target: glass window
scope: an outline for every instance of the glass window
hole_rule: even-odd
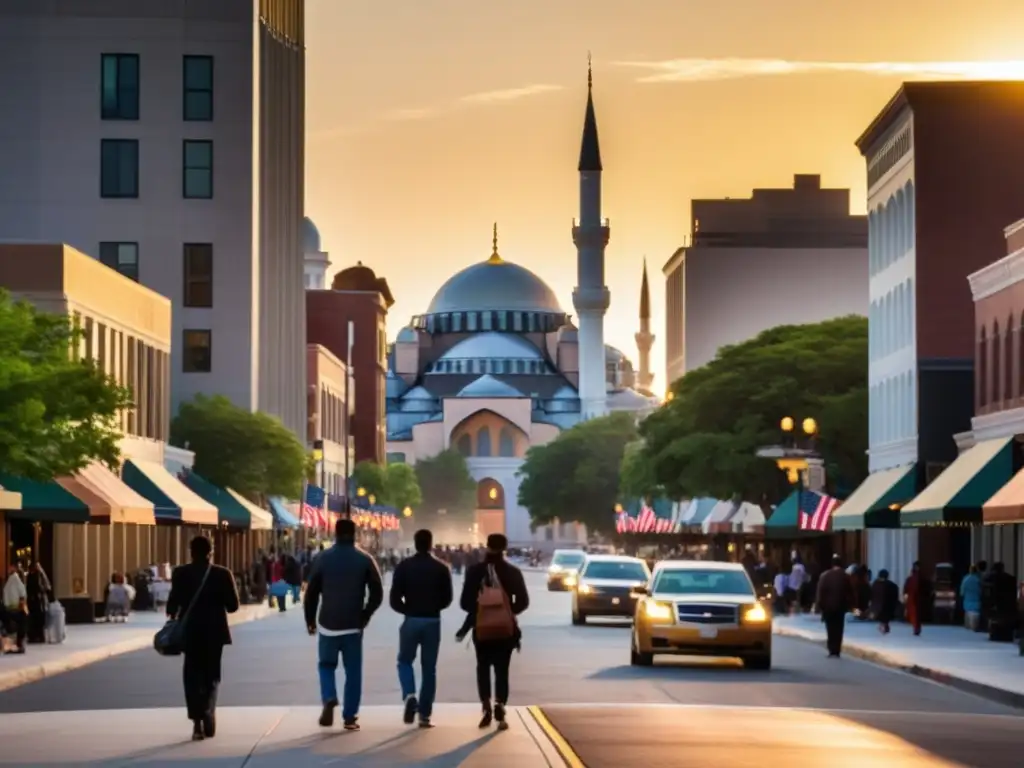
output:
[[[101,198],[139,198],[139,144],[138,140],[102,139],[101,144]]]
[[[213,117],[213,56],[185,56],[183,71],[183,119],[187,121],[211,121]]]
[[[514,438],[511,431],[508,427],[503,427],[500,432],[499,437],[499,456],[504,457],[515,457],[515,445]]]
[[[465,457],[468,457],[472,455],[472,440],[469,434],[464,434],[457,440],[457,449],[460,454]]]
[[[504,331],[508,330],[508,311],[498,311],[498,326],[499,330]]]
[[[183,251],[184,279],[183,292],[183,304],[187,307],[210,308],[213,304],[213,271],[212,267],[213,251],[213,244],[184,244]]]
[[[139,120],[139,105],[139,56],[135,54],[102,54],[101,59],[101,120]]]
[[[650,576],[646,565],[638,561],[603,561],[599,560],[587,563],[581,575],[584,578],[635,581],[647,581]]]
[[[452,330],[457,333],[462,331],[463,319],[463,313],[454,313],[452,316]]]
[[[483,457],[489,457],[492,455],[491,450],[491,438],[489,428],[485,426],[480,429],[477,434],[476,445],[476,456]]]
[[[561,552],[556,552],[552,560],[552,565],[562,568],[577,568],[582,565],[585,559],[585,553],[577,551],[567,552],[563,551]]]
[[[523,332],[523,313],[518,311],[513,313],[513,330],[516,332]]]
[[[684,569],[686,570],[664,570],[659,573],[651,591],[655,593],[728,595],[754,595],[754,589],[746,573],[741,571]]]
[[[99,245],[99,260],[104,264],[133,280],[138,281],[139,277],[138,266],[138,243],[102,242]]]
[[[183,147],[183,197],[191,199],[209,199],[213,197],[213,142],[206,140],[185,140]]]
[[[184,372],[210,372],[212,368],[212,331],[207,329],[202,330],[192,329],[185,329],[183,333],[183,346],[182,363]]]
[[[468,312],[467,315],[467,331],[474,332],[478,330],[478,312]]]
[[[493,330],[493,312],[481,312],[482,320],[482,327],[484,331],[489,331]]]

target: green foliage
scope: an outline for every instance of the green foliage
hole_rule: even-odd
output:
[[[406,507],[415,508],[422,503],[422,495],[416,472],[410,465],[403,463],[389,463],[385,469],[385,482],[386,492],[384,496],[386,503],[400,510],[404,510]]]
[[[75,360],[70,351],[82,336],[67,316],[42,312],[26,302],[14,302],[6,291],[0,290],[0,471],[39,482],[71,474],[95,459],[115,468],[120,460],[118,417],[122,409],[132,407],[131,394],[89,361]]]
[[[595,531],[608,531],[614,528],[614,508],[620,496],[620,471],[627,446],[637,440],[638,436],[633,414],[619,412],[583,422],[563,432],[547,444],[531,447],[519,472],[522,480],[517,501],[527,508],[534,526],[549,524],[555,519],[580,522]]]
[[[448,449],[430,458],[419,460],[414,467],[422,500],[420,507],[430,512],[444,509],[448,512],[464,512],[475,508],[476,481],[471,476],[465,459],[457,450]]]
[[[303,482],[307,478],[309,454],[300,440],[275,418],[262,412],[251,412],[237,406],[224,396],[207,397],[199,395],[191,402],[183,403],[171,427],[171,443],[195,452],[195,471],[209,481],[221,487],[229,487],[253,500],[278,495],[296,499],[301,495]]]
[[[623,498],[647,498],[659,495],[661,490],[651,464],[644,450],[644,442],[639,440],[627,445],[622,460],[620,471],[620,493]]]
[[[798,426],[806,416],[817,420],[821,434],[817,446],[825,459],[829,490],[854,488],[867,473],[867,319],[851,316],[814,324],[775,327],[744,343],[723,348],[710,364],[691,372],[673,386],[673,398],[641,424],[645,454],[657,481],[673,499],[708,495],[722,499],[737,496],[752,502],[778,501],[790,488],[772,461],[756,457],[757,449],[782,441],[779,423],[784,416],[793,416]]]
[[[386,493],[386,476],[384,467],[372,461],[364,460],[356,464],[352,471],[352,484],[356,492],[363,491],[360,495],[373,496],[382,504]]]

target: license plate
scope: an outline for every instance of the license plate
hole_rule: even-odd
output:
[[[612,598],[611,603],[614,605],[619,605],[620,601],[620,599],[621,598],[616,597]]]
[[[709,627],[704,627],[699,629],[699,636],[704,639],[713,639],[717,638],[718,631],[717,628]]]

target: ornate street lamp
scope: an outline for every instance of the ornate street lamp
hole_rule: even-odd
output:
[[[797,431],[797,422],[793,417],[785,416],[780,421],[779,425],[784,437],[784,444],[761,449],[756,453],[759,457],[773,459],[777,465],[786,475],[788,480],[799,492],[807,483],[807,474],[810,463],[819,458],[814,446],[815,440],[818,434],[818,424],[814,418],[808,417],[801,421]]]

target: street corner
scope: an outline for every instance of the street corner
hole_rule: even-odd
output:
[[[457,765],[466,768],[537,768],[561,764],[556,753],[550,750],[525,709],[509,709],[509,731],[478,728],[479,710],[475,705],[448,704],[436,706],[431,730],[403,724],[401,706],[365,707],[359,718],[361,731],[344,731],[339,724],[327,729],[318,725],[319,707],[239,707],[219,708],[217,736],[200,742],[190,742],[190,728],[182,708],[110,711],[98,719],[95,712],[64,712],[59,735],[53,732],[52,714],[29,713],[6,716],[0,724],[0,737],[6,745],[0,760],[0,765],[20,765],[45,763],[108,764],[136,762],[230,766],[290,766],[354,760],[361,764],[396,766]]]

